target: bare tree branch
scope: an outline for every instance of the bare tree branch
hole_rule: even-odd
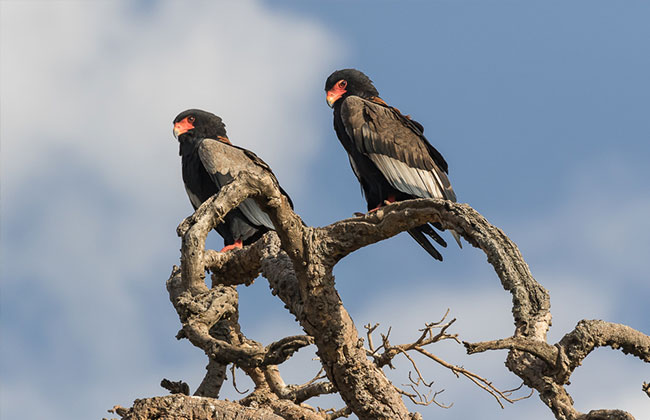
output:
[[[226,371],[227,365],[216,361],[210,358],[206,367],[207,372],[204,378],[194,394],[196,396],[217,398],[221,389],[222,384],[226,378]]]
[[[196,394],[217,396],[225,375],[225,365],[232,363],[242,368],[255,384],[255,390],[239,402],[239,406],[266,407],[275,415],[291,419],[334,419],[353,412],[361,419],[420,419],[420,414],[407,412],[402,395],[418,404],[434,403],[438,393],[423,395],[417,386],[429,387],[409,351],[416,351],[460,376],[464,376],[491,394],[502,405],[502,401],[513,402],[520,398],[511,398],[512,391],[500,391],[488,380],[439,358],[423,347],[444,340],[458,340],[457,335],[446,333],[454,321],[427,324],[413,343],[391,346],[387,333],[377,347],[371,335],[377,326],[366,325],[367,350],[335,287],[333,269],[340,259],[358,249],[427,222],[437,222],[444,228],[456,231],[473,246],[482,249],[505,289],[512,294],[513,337],[479,343],[464,343],[469,354],[496,349],[510,349],[505,365],[523,380],[525,385],[538,391],[541,399],[560,420],[633,419],[629,414],[618,410],[598,410],[584,414],[575,410],[572,399],[564,387],[574,370],[595,347],[609,346],[635,356],[646,362],[650,361],[650,338],[626,326],[599,321],[582,321],[556,345],[550,345],[545,339],[551,320],[549,293],[536,282],[516,245],[501,231],[468,205],[433,199],[410,200],[388,205],[375,212],[317,228],[305,226],[268,175],[262,172],[243,175],[225,187],[180,224],[177,230],[182,239],[181,266],[174,268],[166,286],[183,326],[178,338],[187,338],[209,356],[208,373]],[[272,293],[280,298],[308,335],[287,337],[266,346],[244,337],[238,323],[238,297],[235,285],[249,285],[260,273],[267,278]],[[204,249],[207,234],[233,209],[248,197],[255,199],[272,220],[276,229],[251,246],[224,254]],[[314,380],[302,385],[285,385],[276,366],[285,361],[299,349],[313,343],[329,381]],[[411,393],[395,388],[380,369],[399,354],[404,355],[414,368],[415,378],[409,374]],[[311,397],[338,391],[348,407],[338,410],[318,411],[302,403]],[[205,270],[212,271],[212,288],[205,285]]]
[[[650,337],[628,326],[597,320],[582,320],[576,326],[573,331],[565,335],[558,344],[563,350],[568,360],[567,375],[580,365],[586,356],[597,347],[608,346],[614,349],[620,349],[624,353],[633,355],[647,363],[650,362]]]
[[[530,339],[519,336],[517,337],[511,337],[497,340],[475,343],[463,342],[466,348],[468,354],[480,353],[488,350],[511,349],[524,351],[534,355],[542,359],[551,366],[555,366],[556,361],[558,356],[558,352],[557,348],[543,341]]]
[[[167,379],[163,379],[160,385],[164,388],[168,390],[173,394],[178,394],[189,395],[189,385],[182,381],[171,381]]]
[[[433,403],[443,408],[447,408],[451,406],[438,403],[435,398],[441,391],[435,393],[431,399],[429,395],[424,395],[416,388],[420,385],[430,388],[432,383],[427,383],[415,361],[408,353],[408,351],[416,351],[448,369],[458,377],[465,376],[482,389],[491,394],[500,406],[504,408],[503,402],[513,403],[521,399],[529,397],[533,394],[517,398],[510,398],[512,391],[501,391],[486,379],[466,369],[451,364],[424,349],[424,346],[444,340],[449,339],[459,342],[456,334],[447,334],[447,330],[457,319],[443,323],[449,312],[448,310],[440,321],[426,324],[420,336],[412,343],[397,345],[391,345],[388,339],[388,335],[382,335],[382,345],[374,351],[367,350],[368,355],[373,357],[376,364],[380,366],[391,365],[392,359],[399,354],[403,355],[411,364],[417,375],[417,379],[413,380],[409,372],[411,383],[407,385],[414,393],[409,393],[401,389],[401,394],[406,396],[417,405],[429,405]],[[373,341],[370,332],[375,330],[378,325],[371,327],[369,323],[366,327],[369,332],[368,337],[369,342]],[[437,334],[433,335],[433,329],[441,329]],[[384,348],[384,352],[378,355],[378,349]]]
[[[337,410],[332,409],[330,410],[322,411],[318,411],[325,414],[324,417],[325,420],[333,420],[344,417],[348,418],[351,413],[353,412],[347,407]]]
[[[646,362],[650,362],[650,337],[627,326],[607,322],[599,320],[582,320],[577,325],[574,330],[564,336],[554,347],[544,341],[532,340],[521,337],[511,337],[499,340],[477,343],[464,343],[469,354],[498,349],[512,349],[524,351],[543,359],[548,365],[554,368],[557,377],[562,384],[567,383],[571,373],[579,366],[587,355],[597,347],[609,346],[615,349],[620,349],[625,353],[631,354]]]
[[[515,244],[499,229],[493,226],[481,215],[468,205],[435,199],[419,199],[398,202],[381,208],[377,211],[364,216],[340,221],[322,229],[322,240],[325,244],[327,257],[337,261],[357,249],[393,236],[403,231],[427,222],[439,222],[444,229],[453,229],[471,244],[485,252],[489,263],[493,265],[505,289],[513,293],[513,313],[517,330],[544,340],[550,321],[550,305],[547,291],[535,281]]]
[[[325,394],[330,394],[336,392],[335,388],[330,382],[326,381],[317,382],[312,380],[302,385],[286,385],[282,379],[276,366],[268,366],[265,370],[265,376],[273,392],[280,398],[289,400],[297,403],[301,403],[313,397]]]
[[[123,411],[122,420],[139,420],[180,418],[191,419],[203,419],[216,418],[244,420],[284,420],[285,418],[276,414],[269,407],[248,407],[232,402],[210,398],[194,397],[177,394],[167,396],[136,400],[132,408]]]

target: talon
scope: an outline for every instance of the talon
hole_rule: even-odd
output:
[[[220,252],[226,252],[235,249],[240,249],[243,247],[243,243],[241,239],[237,240],[233,243],[233,244],[225,246],[226,247],[222,248]]]
[[[393,195],[389,195],[385,200],[376,207],[375,208],[368,211],[368,213],[372,213],[377,211],[379,209],[385,205],[389,205],[395,202],[396,202],[395,196]]]

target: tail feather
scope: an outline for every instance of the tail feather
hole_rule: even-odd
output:
[[[415,229],[417,229],[421,232],[426,234],[429,236],[436,242],[443,247],[447,247],[447,244],[445,240],[428,224],[424,224],[424,225],[419,226]]]
[[[462,250],[462,244],[460,238],[460,236],[456,231],[452,230],[450,231],[458,245]]]
[[[421,247],[425,250],[434,258],[440,261],[444,260],[443,259],[442,255],[438,252],[422,233],[421,226],[408,230],[408,233],[419,243]]]
[[[462,249],[462,244],[460,240],[460,236],[456,231],[452,230],[450,230],[451,233],[459,247]],[[443,229],[441,224],[437,222],[431,224],[437,229],[442,231]]]

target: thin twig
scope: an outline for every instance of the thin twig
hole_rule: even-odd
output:
[[[236,373],[236,368],[234,364],[232,365],[231,366],[231,370],[233,385],[234,389],[241,395],[243,395],[249,392],[249,388],[245,391],[239,391],[239,390],[236,383],[236,376],[235,371]]]
[[[397,388],[397,392],[409,398],[414,404],[424,406],[428,406],[433,403],[442,408],[449,408],[453,406],[453,403],[446,405],[437,401],[435,398],[445,390],[443,389],[432,394],[431,395],[432,390],[426,395],[421,394],[417,389],[417,388],[410,384],[403,385],[410,387],[415,393],[410,393],[401,389]]]
[[[511,403],[523,399],[528,398],[533,394],[533,390],[529,395],[514,399],[508,397],[514,391],[501,391],[488,380],[462,367],[453,365],[447,362],[435,355],[420,347],[417,347],[416,350],[427,357],[436,362],[449,369],[457,376],[462,375],[469,379],[478,386],[483,389],[494,397],[501,408],[505,408],[501,400]]]
[[[349,407],[345,407],[337,410],[333,408],[328,409],[324,409],[318,408],[318,413],[322,415],[324,420],[335,420],[342,417],[349,417],[350,414],[352,414],[352,410]]]
[[[375,351],[372,338],[372,334],[376,328],[381,324],[377,323],[373,326],[371,326],[369,322],[368,324],[364,325],[364,327],[367,331],[368,347],[373,354]]]
[[[326,377],[326,375],[324,372],[324,367],[321,367],[317,374],[316,374],[314,378],[305,383],[299,386],[304,387],[310,385],[320,379],[322,379]]]

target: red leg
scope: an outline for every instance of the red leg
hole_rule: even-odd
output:
[[[371,213],[376,211],[380,208],[385,205],[388,205],[393,203],[396,201],[395,196],[391,195],[389,196],[388,196],[386,200],[383,201],[383,202],[373,209],[369,210],[368,213]]]
[[[384,204],[387,205],[394,203],[396,201],[395,196],[391,195],[390,196],[389,195],[385,201],[384,199]]]
[[[220,252],[226,252],[235,249],[241,249],[243,246],[242,240],[240,239],[238,240],[237,240],[232,244],[224,247]]]

